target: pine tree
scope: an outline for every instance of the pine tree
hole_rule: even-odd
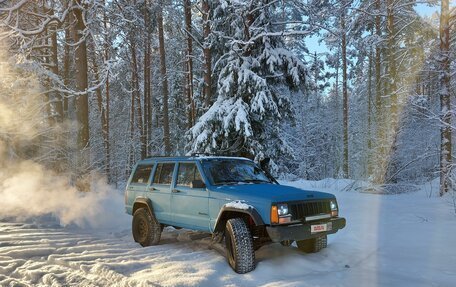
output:
[[[222,67],[218,76],[217,89],[217,100],[189,132],[190,142],[189,151],[194,152],[215,152],[261,158],[267,156],[277,159],[280,154],[291,154],[287,144],[281,137],[280,126],[283,120],[291,116],[290,96],[293,91],[303,84],[303,78],[306,70],[302,62],[288,50],[284,46],[280,31],[275,31],[268,20],[273,17],[274,9],[270,5],[266,5],[268,1],[254,1],[249,4],[238,2],[231,2],[223,7],[219,7],[218,12],[226,16],[225,23],[230,23],[229,29],[222,31],[215,31],[226,40],[225,46],[230,48],[221,57],[218,62]]]
[[[449,178],[452,159],[452,143],[451,120],[451,115],[450,82],[450,42],[449,9],[449,0],[442,0],[441,4],[440,27],[440,55],[441,73],[440,78],[441,80],[439,93],[441,109],[441,138],[440,161],[440,196],[444,195],[449,189]]]
[[[159,46],[160,58],[160,68],[162,85],[163,99],[163,136],[165,151],[165,155],[170,155],[171,151],[170,135],[169,120],[169,115],[168,104],[169,97],[168,78],[166,64],[166,56],[164,39],[163,16],[163,8],[159,6],[157,15],[158,27]]]

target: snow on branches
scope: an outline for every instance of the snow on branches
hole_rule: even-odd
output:
[[[289,154],[290,150],[279,134],[282,120],[291,116],[290,95],[304,83],[306,68],[302,62],[291,52],[287,49],[280,31],[275,31],[269,22],[274,16],[275,11],[272,6],[263,1],[255,1],[250,3],[234,2],[224,2],[215,8],[216,13],[227,15],[229,19],[225,19],[223,23],[214,23],[216,38],[224,43],[224,49],[217,64],[222,67],[219,72],[216,92],[217,100],[199,120],[189,132],[190,143],[189,150],[193,152],[219,152],[231,154],[239,154],[252,157],[277,157],[281,154]]]

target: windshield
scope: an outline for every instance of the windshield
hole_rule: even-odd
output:
[[[204,170],[212,185],[234,184],[239,182],[246,183],[271,183],[270,179],[266,175],[260,168],[251,161],[243,160],[238,160],[229,159],[225,160],[216,160],[204,161],[203,166]]]

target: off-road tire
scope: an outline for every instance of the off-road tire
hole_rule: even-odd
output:
[[[300,250],[307,253],[315,253],[327,247],[327,235],[323,235],[318,237],[310,239],[296,241],[299,250]]]
[[[225,235],[226,250],[226,254],[227,260],[229,264],[236,273],[242,274],[247,273],[255,269],[255,254],[253,244],[253,239],[250,231],[245,221],[241,218],[234,218],[228,220],[226,224]]]
[[[132,231],[134,240],[144,247],[158,244],[160,240],[161,234],[162,229],[160,224],[153,214],[151,214],[147,209],[143,208],[138,208],[134,213],[132,223]]]

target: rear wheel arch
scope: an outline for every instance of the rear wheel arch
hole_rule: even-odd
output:
[[[144,198],[140,197],[142,198],[136,198],[132,209],[132,214],[134,214],[136,210],[137,210],[140,208],[144,208],[148,210],[151,215],[154,215],[153,207],[152,202],[149,198]]]

